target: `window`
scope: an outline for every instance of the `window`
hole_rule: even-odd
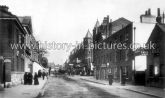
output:
[[[154,69],[154,74],[157,75],[159,74],[159,70],[158,66],[155,66]]]
[[[126,42],[129,38],[129,34],[127,32],[125,35],[125,40]]]
[[[17,43],[21,44],[21,35],[20,34],[18,35],[19,39],[18,38],[19,42]]]
[[[128,61],[128,56],[129,50],[126,50],[125,53],[125,61]]]
[[[122,51],[120,49],[119,54],[119,59],[121,62],[122,58]]]
[[[117,66],[114,70],[114,78],[117,78]]]

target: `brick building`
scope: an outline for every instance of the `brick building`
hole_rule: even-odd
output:
[[[25,36],[25,31],[21,23],[17,17],[8,11],[8,7],[4,6],[0,6],[0,56],[1,56],[5,59],[7,59],[11,61],[11,67],[8,67],[10,68],[5,70],[8,70],[8,76],[6,77],[11,77],[6,80],[8,82],[12,82],[14,84],[21,83],[22,81],[22,77],[24,73],[24,61],[25,63],[24,56],[24,49],[21,49],[21,47],[15,48],[17,47],[12,47],[12,45],[17,44],[22,45],[26,42],[24,42]],[[0,65],[1,69],[3,65]]]
[[[16,85],[21,83],[23,82],[23,78],[24,72],[33,72],[33,62],[39,63],[38,62],[38,54],[39,44],[35,39],[33,35],[32,25],[31,21],[31,17],[27,16],[23,17],[18,17],[10,12],[8,11],[8,7],[6,6],[0,6],[0,55],[2,59],[3,57],[3,61],[8,60],[6,61],[11,61],[11,62],[10,66],[5,66],[4,68],[4,64],[1,63],[0,66],[1,71],[0,76],[1,83],[4,81],[1,81],[5,79],[3,78],[4,74],[4,70],[6,71],[5,76],[6,74],[6,82],[10,82],[12,85]]]
[[[131,58],[132,49],[129,49],[125,48],[125,47],[129,47],[132,42],[132,31],[133,23],[128,20],[124,18],[120,18],[112,22],[111,19],[109,22],[109,16],[105,17],[101,25],[98,25],[98,20],[93,30],[93,41],[96,46],[93,51],[94,51],[94,55],[93,59],[95,68],[95,74],[97,79],[108,79],[108,74],[109,72],[113,74],[114,79],[117,81],[121,81],[122,75],[125,73],[127,76],[127,80],[130,81],[132,80],[132,56]],[[124,47],[120,47],[123,49],[119,49],[119,47],[110,47],[114,45],[114,44],[119,45],[124,45],[126,46]],[[101,49],[97,48],[100,47],[101,47]]]
[[[90,75],[94,72],[92,72],[93,60],[93,50],[91,46],[93,42],[92,35],[88,29],[88,33],[87,31],[85,38],[84,36],[83,42],[82,42],[74,48],[71,52],[69,57],[68,64],[66,64],[68,69],[71,70],[73,70],[74,69],[76,74],[80,74],[81,73],[83,75]]]
[[[147,86],[151,86],[156,87],[165,88],[165,71],[164,73],[165,67],[165,56],[164,58],[165,50],[164,52],[165,48],[165,44],[164,46],[165,40],[165,28],[164,19],[160,14],[160,9],[158,9],[158,12],[156,20],[158,22],[155,25],[155,26],[148,40],[147,44],[151,43],[156,44],[153,46],[155,46],[153,50],[153,48],[149,49],[148,48],[147,63],[146,80],[146,82]],[[163,22],[162,20],[163,18]]]

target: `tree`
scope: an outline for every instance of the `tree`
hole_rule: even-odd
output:
[[[48,65],[45,66],[45,63],[44,62],[49,61],[45,59],[48,59],[44,56],[49,53],[48,52],[45,48],[39,48],[38,52],[39,56],[38,55],[39,63],[44,66],[46,67]],[[44,63],[44,65],[42,64]]]
[[[48,68],[48,59],[46,57],[42,57],[41,60],[41,64],[44,68]]]

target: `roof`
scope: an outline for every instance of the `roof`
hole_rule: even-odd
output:
[[[95,28],[99,27],[100,24],[99,23],[98,18],[96,22],[94,29]]]
[[[92,38],[92,35],[88,29],[86,36],[84,37],[87,38]]]
[[[136,27],[135,32],[135,43],[141,44],[142,45],[146,43],[147,43],[148,40],[155,26],[155,24],[142,23],[138,22],[138,24],[136,21],[134,24],[133,22],[133,27]]]
[[[164,35],[163,35],[165,32],[165,24],[159,24],[157,23],[154,28],[148,40],[148,44],[150,41],[153,41],[161,39],[160,37],[163,37],[164,40]],[[161,31],[162,32],[159,31],[160,29]]]
[[[18,17],[18,18],[22,25],[30,27],[29,28],[31,33],[33,30],[32,31],[32,26],[31,17],[29,16],[24,16],[22,17]]]
[[[26,24],[27,25],[31,23],[31,17],[29,16],[25,16],[23,17],[18,17],[20,21],[22,24]]]
[[[112,22],[112,34],[120,30],[124,27],[125,27],[129,24],[132,23],[132,22],[122,17],[123,18],[120,18]]]
[[[157,24],[164,33],[165,31],[165,24]]]

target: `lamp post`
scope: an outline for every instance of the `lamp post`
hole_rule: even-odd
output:
[[[134,29],[134,84],[135,82],[135,74],[136,70],[135,65],[135,45],[136,47],[135,39],[135,35],[136,27],[132,28]]]

